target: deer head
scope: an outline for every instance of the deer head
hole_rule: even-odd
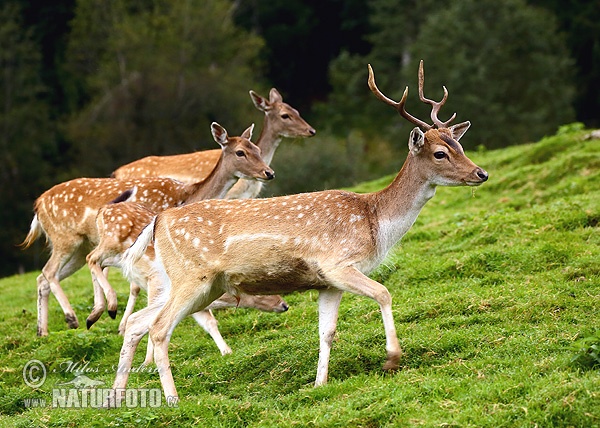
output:
[[[215,141],[222,147],[224,155],[228,153],[235,153],[235,156],[223,156],[223,159],[227,159],[235,165],[227,170],[234,171],[234,175],[238,178],[253,179],[261,181],[268,181],[274,179],[274,171],[261,159],[261,150],[250,141],[254,127],[254,123],[249,127],[238,137],[230,137],[222,126],[215,122],[211,123],[211,132]]]
[[[271,88],[269,95],[269,99],[262,97],[253,91],[249,91],[252,100],[256,108],[265,113],[267,117],[265,122],[265,126],[271,126],[271,131],[276,134],[282,137],[292,138],[301,137],[309,137],[314,136],[316,132],[300,115],[298,111],[283,101],[281,94],[275,88]]]
[[[433,124],[429,124],[413,116],[405,110],[405,105],[408,94],[408,85],[405,89],[401,100],[397,102],[384,95],[377,87],[373,70],[369,63],[368,67],[369,73],[368,84],[370,89],[380,100],[396,109],[402,116],[417,126],[411,131],[408,144],[410,153],[416,160],[424,161],[428,165],[423,167],[423,172],[429,172],[428,177],[434,185],[452,186],[457,185],[479,185],[488,179],[487,172],[473,163],[465,154],[459,140],[466,132],[470,126],[470,122],[466,121],[449,127],[450,122],[456,118],[456,112],[447,120],[443,122],[438,117],[439,110],[445,103],[449,93],[444,85],[444,97],[438,102],[426,98],[423,91],[424,79],[423,61],[421,59],[419,67],[419,97],[421,101],[432,106],[431,117]]]

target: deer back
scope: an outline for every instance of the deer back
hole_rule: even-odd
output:
[[[190,193],[193,189],[188,185],[166,178],[153,178],[129,180],[124,181],[108,178],[79,178],[56,185],[44,193],[36,200],[34,209],[46,233],[58,237],[62,234],[73,233],[87,237],[92,243],[97,243],[98,239],[96,220],[98,210],[104,205],[115,199],[125,191],[137,186],[138,192],[131,200],[139,203],[151,210],[157,212],[180,204],[188,198]]]
[[[219,149],[206,150],[185,154],[162,156],[148,156],[125,165],[121,166],[112,173],[112,177],[123,180],[136,178],[157,177],[169,177],[185,183],[191,184],[202,180],[206,178],[214,168],[221,154]]]

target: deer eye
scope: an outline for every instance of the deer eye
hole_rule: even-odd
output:
[[[289,114],[285,113],[281,115],[281,118],[285,119],[289,119],[290,118]]]
[[[438,151],[434,153],[434,157],[439,160],[444,159],[446,157],[446,153],[442,151]]]
[[[246,156],[244,151],[240,150],[236,151],[236,156],[240,157],[244,157]]]

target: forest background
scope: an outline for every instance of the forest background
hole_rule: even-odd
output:
[[[591,128],[600,126],[600,7],[597,1],[573,0],[290,0],[53,0],[4,0],[0,6],[0,260],[0,277],[39,268],[45,260],[42,241],[26,252],[17,247],[28,231],[34,199],[55,184],[76,177],[107,177],[120,165],[150,154],[163,155],[217,148],[210,135],[209,124],[216,120],[236,136],[253,121],[260,133],[262,117],[247,95],[250,88],[265,96],[275,86],[317,131],[315,138],[282,144],[272,164],[278,177],[262,194],[268,196],[346,186],[394,172],[403,163],[410,125],[373,97],[367,86],[367,62],[374,66],[379,87],[389,96],[398,100],[407,84],[411,89],[406,109],[418,117],[428,117],[427,108],[417,103],[416,78],[419,59],[425,59],[425,92],[430,98],[441,99],[443,84],[451,92],[441,120],[457,111],[459,121],[470,120],[473,125],[462,142],[467,150],[485,150],[534,141],[555,132],[560,125],[577,121]]]

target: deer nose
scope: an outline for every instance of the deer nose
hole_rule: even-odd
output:
[[[289,305],[288,307],[287,303],[283,302],[281,305],[282,309],[283,312],[287,311],[289,309]]]
[[[476,173],[476,174],[481,180],[483,182],[487,181],[489,177],[488,173],[484,170],[480,168],[479,168]]]
[[[266,178],[267,180],[271,180],[274,179],[275,175],[273,171],[266,170],[265,173]]]
[[[312,128],[310,128],[309,131],[308,131],[311,136],[314,136],[316,134],[316,130]]]

